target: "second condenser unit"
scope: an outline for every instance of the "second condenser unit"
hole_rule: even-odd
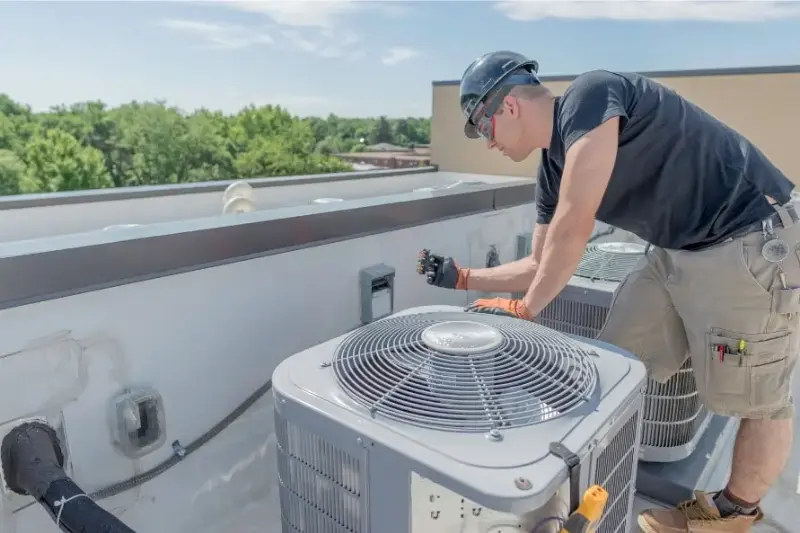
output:
[[[595,339],[603,326],[616,289],[628,273],[644,258],[646,245],[640,242],[589,242],[574,276],[563,291],[543,311],[536,320],[540,324],[565,333]],[[667,462],[678,461],[691,455],[708,426],[711,416],[698,394],[691,361],[688,357],[677,374],[664,383],[649,379],[644,399],[640,460],[654,462]],[[531,233],[518,235],[517,256],[521,258],[530,255]],[[601,232],[608,238],[615,232]]]

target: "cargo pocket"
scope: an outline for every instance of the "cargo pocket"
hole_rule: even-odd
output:
[[[764,334],[741,334],[718,328],[712,328],[707,336],[709,354],[707,358],[705,379],[707,402],[712,410],[733,415],[741,415],[753,412],[765,412],[782,408],[789,404],[791,382],[790,343],[794,338],[793,331],[788,329]]]

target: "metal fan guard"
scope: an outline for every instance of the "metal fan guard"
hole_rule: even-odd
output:
[[[375,415],[416,426],[448,431],[477,432],[526,426],[559,417],[576,409],[593,395],[597,381],[597,370],[589,352],[567,336],[534,323],[513,318],[491,315],[439,312],[397,316],[371,323],[350,334],[337,348],[331,365],[338,383],[348,396]]]
[[[634,269],[645,252],[645,247],[639,243],[616,242],[595,244],[588,244],[575,273],[578,276],[595,280],[601,280],[617,282],[622,281],[628,273]]]

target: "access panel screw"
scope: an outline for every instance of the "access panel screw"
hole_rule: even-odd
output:
[[[502,441],[503,437],[500,431],[496,429],[493,429],[489,431],[487,435],[486,435],[489,440],[497,442]]]
[[[522,477],[517,477],[514,481],[516,487],[520,490],[530,490],[532,487],[530,480],[526,478]]]

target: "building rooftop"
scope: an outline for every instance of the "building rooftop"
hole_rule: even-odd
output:
[[[139,533],[282,533],[277,434],[270,380],[277,365],[288,357],[362,326],[364,272],[394,270],[392,311],[431,305],[463,306],[484,294],[432,288],[414,270],[421,247],[453,256],[459,264],[480,267],[495,259],[503,263],[523,257],[535,216],[534,163],[513,164],[462,137],[463,116],[452,103],[452,82],[434,82],[433,167],[252,180],[254,211],[223,216],[223,195],[231,182],[205,183],[0,198],[0,434],[30,416],[43,416],[62,436],[72,477],[88,492],[117,487],[101,504]],[[650,76],[693,80],[678,87],[696,101],[752,137],[781,168],[791,169],[797,160],[787,139],[796,126],[787,110],[797,106],[796,75],[780,86],[770,75],[800,73],[800,66],[646,73]],[[690,497],[694,488],[717,490],[726,482],[736,421],[715,416],[691,456],[669,463],[638,462],[634,511]],[[114,444],[113,401],[126,390],[155,392],[164,400],[166,444],[139,458],[125,457]],[[780,479],[763,502],[768,518],[753,533],[796,533],[800,462],[800,439],[795,439],[792,456]],[[24,497],[12,497],[0,486],[0,529],[4,533],[52,531],[51,519]],[[409,495],[399,494],[387,504],[404,513]],[[617,232],[596,242],[635,241],[633,236]],[[742,107],[743,91],[763,93],[763,98]],[[181,448],[192,452],[168,469],[163,467]],[[751,75],[732,85],[720,76]],[[569,75],[544,79],[568,82]],[[794,380],[794,394],[800,394],[800,381]],[[317,483],[319,493],[331,487]]]
[[[37,195],[23,195],[0,198],[0,242],[44,237],[72,233],[98,231],[111,226],[162,224],[175,221],[221,216],[223,207],[223,193],[230,182],[212,182],[172,186],[157,186]],[[484,176],[434,171],[433,166],[399,171],[373,171],[367,174],[357,172],[305,177],[268,178],[244,180],[253,187],[255,210],[273,210],[312,205],[316,199],[341,199],[345,201],[408,193],[418,189],[445,188],[471,182],[498,183],[514,181],[518,178],[498,176]]]
[[[369,185],[375,175],[287,179],[284,186],[255,187],[260,194],[272,191],[277,198],[285,186],[303,205],[269,208],[229,217],[211,213],[114,231],[64,231],[69,221],[84,220],[85,228],[101,219],[91,210],[103,206],[123,217],[132,198],[103,199],[95,193],[22,199],[16,207],[0,211],[0,217],[16,210],[50,209],[58,218],[49,237],[0,243],[0,394],[26,391],[0,409],[4,421],[52,406],[66,426],[75,478],[88,490],[97,490],[155,466],[171,454],[167,446],[144,459],[135,469],[109,446],[101,407],[119,387],[137,383],[164,395],[170,440],[179,439],[184,446],[220,420],[270,377],[272,370],[285,357],[359,326],[358,269],[382,263],[396,269],[394,310],[434,304],[463,305],[480,294],[429,288],[415,272],[413,266],[418,248],[427,247],[453,255],[462,264],[480,265],[494,246],[503,263],[519,255],[518,236],[533,226],[533,181],[517,178],[424,171],[382,177],[386,186]],[[280,532],[271,395],[266,395],[190,459],[132,491],[124,492],[102,504],[126,511],[120,517],[139,532]],[[691,458],[673,464],[639,466],[637,509],[689,494],[693,486],[720,487],[727,474],[734,424],[720,418]],[[755,530],[760,533],[792,532],[800,442],[781,481],[764,502],[772,521]],[[219,209],[224,184],[208,185],[209,191],[136,191],[140,202],[162,202],[161,213],[169,213],[168,207],[206,194]],[[22,532],[39,522],[37,507],[14,514]],[[349,182],[350,200],[333,204],[307,204],[309,197],[341,195]],[[80,207],[86,218],[57,215],[59,208]],[[435,189],[414,192],[407,189],[432,184]],[[606,240],[628,240],[628,236],[607,236]]]

